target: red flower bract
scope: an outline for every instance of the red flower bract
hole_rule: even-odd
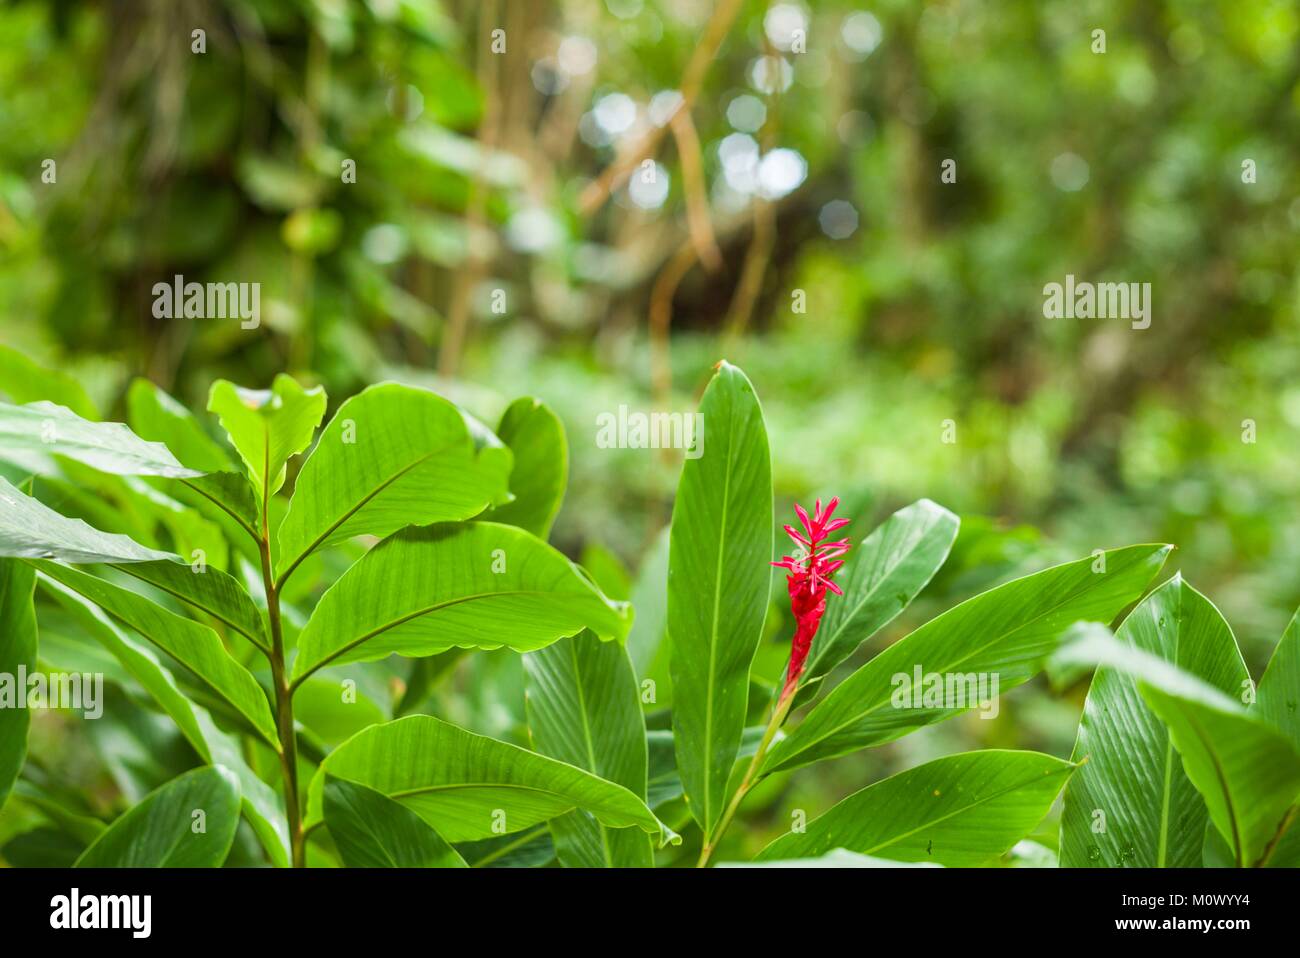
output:
[[[792,642],[791,656],[782,698],[786,697],[795,687],[824,613],[827,590],[842,596],[842,591],[831,579],[843,563],[842,557],[849,549],[849,539],[826,542],[830,534],[848,524],[850,520],[843,518],[831,519],[840,501],[837,497],[831,499],[824,509],[819,498],[811,518],[803,507],[797,504],[794,508],[803,528],[802,532],[790,525],[783,527],[796,545],[795,554],[771,565],[789,570],[787,582],[796,629]]]

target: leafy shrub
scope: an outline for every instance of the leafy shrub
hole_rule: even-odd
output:
[[[1292,622],[1256,695],[1229,627],[1210,603],[1177,577],[1146,595],[1171,547],[1140,544],[1098,553],[990,588],[927,622],[824,691],[831,672],[908,606],[944,564],[958,532],[958,517],[926,499],[900,510],[859,543],[834,542],[836,501],[799,514],[795,554],[775,564],[771,458],[759,399],[741,370],[721,362],[699,405],[710,435],[707,453],[684,461],[669,537],[663,623],[650,616],[634,636],[626,586],[593,556],[584,570],[546,543],[566,485],[564,428],[546,405],[527,397],[511,404],[494,432],[434,392],[386,382],[345,400],[322,430],[327,397],[282,375],[264,392],[217,381],[208,401],[228,440],[218,443],[188,411],[144,380],[128,393],[130,426],[99,421],[74,382],[37,374],[0,409],[0,635],[0,675],[104,673],[127,714],[170,719],[191,751],[167,781],[108,823],[88,812],[28,749],[29,709],[0,708],[0,799],[12,792],[29,825],[11,827],[12,846],[38,826],[59,836],[59,856],[82,865],[323,864],[452,867],[558,862],[567,866],[649,866],[696,854],[708,865],[751,791],[766,778],[885,743],[973,708],[996,709],[997,696],[1045,670],[1061,680],[1098,665],[1070,761],[1031,751],[985,750],[946,756],[869,785],[764,848],[759,862],[989,864],[1026,839],[1065,788],[1060,854],[1062,865],[1298,864],[1300,833],[1289,829],[1300,792],[1300,625]],[[529,750],[424,713],[425,693],[466,650],[504,649],[523,654]],[[772,690],[764,726],[748,724],[767,692],[752,670],[769,609],[773,564],[785,567],[796,628],[785,682]],[[643,706],[659,702],[658,679],[647,676],[663,645],[668,649],[672,719],[649,727]],[[398,704],[385,710],[366,689],[376,681],[401,688]],[[683,794],[692,820],[670,827],[665,809]],[[1137,602],[1114,636],[1104,628]]]

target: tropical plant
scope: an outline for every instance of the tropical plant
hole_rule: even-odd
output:
[[[165,715],[190,749],[160,787],[138,789],[133,806],[108,822],[86,810],[28,744],[29,710],[0,707],[0,794],[59,833],[68,859],[82,865],[324,864],[441,867],[545,864],[646,867],[691,856],[708,866],[751,792],[767,778],[879,745],[981,706],[1046,669],[1058,678],[1098,664],[1072,759],[994,748],[945,756],[868,785],[763,848],[758,863],[987,865],[1031,835],[1065,787],[1061,863],[1106,865],[1295,864],[1300,725],[1296,722],[1300,626],[1293,621],[1256,696],[1229,629],[1210,603],[1176,577],[1143,598],[1171,547],[1133,544],[1011,580],[948,609],[839,679],[831,673],[912,603],[944,564],[958,534],[958,517],[925,499],[899,510],[858,543],[831,537],[846,525],[837,499],[797,513],[793,554],[775,561],[771,456],[759,398],[743,371],[720,362],[700,402],[709,450],[683,464],[668,540],[633,587],[596,550],[578,566],[546,543],[566,486],[567,444],[559,418],[534,398],[513,402],[494,431],[434,392],[386,382],[345,400],[322,429],[327,397],[282,375],[265,391],[216,381],[208,399],[226,440],[143,379],[129,390],[129,425],[101,421],[76,383],[38,370],[10,386],[0,417],[0,675],[101,673],[153,723]],[[426,693],[471,649],[522,653],[529,749],[478,733],[432,713]],[[754,662],[768,617],[774,565],[784,570],[795,629],[782,681],[765,683]],[[1114,636],[1103,628],[1139,601]],[[387,708],[375,687],[400,690]],[[634,626],[628,594],[644,612]],[[682,797],[689,817],[670,814]]]

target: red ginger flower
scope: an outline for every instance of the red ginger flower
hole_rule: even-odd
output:
[[[849,524],[849,518],[830,518],[840,501],[837,497],[831,499],[824,510],[820,499],[816,503],[812,518],[798,503],[794,508],[804,532],[785,524],[784,529],[796,545],[795,554],[771,565],[789,570],[787,584],[796,625],[786,682],[781,697],[785,698],[795,688],[824,613],[827,589],[840,596],[843,592],[831,579],[843,563],[842,556],[848,552],[849,538],[825,543],[831,533]]]

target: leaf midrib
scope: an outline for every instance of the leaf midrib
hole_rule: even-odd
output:
[[[1161,730],[1164,734],[1166,751],[1164,774],[1162,786],[1162,799],[1157,857],[1157,867],[1165,867],[1167,852],[1169,826],[1169,813],[1172,789],[1174,748],[1172,738],[1167,727],[1161,723]],[[1167,661],[1179,665],[1179,641],[1184,621],[1183,612],[1183,593],[1181,580],[1176,592],[1178,606],[1173,618],[1178,627],[1172,636],[1172,649]],[[1157,624],[1156,634],[1159,635],[1159,628]]]
[[[579,712],[582,718],[582,731],[587,749],[588,761],[588,770],[591,774],[602,777],[598,769],[594,748],[594,738],[592,734],[590,720],[587,710],[585,693],[582,678],[582,671],[577,651],[577,641],[568,641],[568,646],[573,663],[575,680],[575,690],[577,695]],[[603,856],[607,867],[614,867],[607,831],[604,825],[597,821],[597,827],[600,832]]]
[[[1241,843],[1240,825],[1237,810],[1225,774],[1217,754],[1204,730],[1196,718],[1194,713],[1186,709],[1180,700],[1170,697],[1177,709],[1182,712],[1189,725],[1206,752],[1224,800],[1232,827],[1234,852],[1238,867],[1244,867],[1244,850]]]
[[[706,838],[710,837],[712,828],[711,809],[713,754],[713,735],[714,693],[717,682],[715,675],[723,565],[733,463],[732,454],[734,429],[728,429],[725,475],[722,508],[720,516],[714,592],[714,605],[711,625],[708,674],[709,678],[706,698],[703,818],[703,826]]]
[[[1050,771],[1010,785],[1003,789],[939,817],[930,820],[910,830],[896,835],[892,838],[865,851],[864,854],[872,854],[881,849],[900,842],[925,829],[934,826],[1010,793],[1026,787],[1037,781],[1068,773],[1069,768]]]
[[[152,645],[177,663],[195,677],[218,698],[232,706],[262,737],[265,743],[278,750],[279,744],[272,732],[275,724],[271,721],[268,729],[263,729],[259,722],[273,720],[269,707],[256,718],[244,711],[244,705],[250,703],[241,703],[200,669],[183,660],[176,651],[166,648],[153,634],[154,630],[147,630],[133,622],[125,615],[107,608],[80,588],[54,576],[50,576],[42,570],[37,570],[39,575],[44,575],[80,596],[111,619],[121,623],[142,636]],[[251,673],[231,657],[229,661],[234,665],[237,671],[233,673],[226,671],[225,677],[241,685],[236,687],[236,691],[249,691],[256,688],[264,697],[252,699],[266,705],[265,694]],[[157,606],[161,611],[199,629],[208,629],[217,643],[217,648],[225,652],[218,636],[209,627]],[[112,587],[113,583],[107,583],[87,573],[81,574]],[[253,686],[247,686],[239,676],[247,675]],[[219,659],[216,664],[222,665]]]
[[[455,443],[441,446],[422,455],[380,483],[373,489],[367,493],[353,506],[345,508],[344,513],[303,549],[278,577],[277,586],[281,588],[290,575],[304,560],[339,528],[359,512],[371,501],[404,476],[433,457],[451,448]]]
[[[992,793],[943,815],[928,820],[909,830],[895,834],[875,845],[861,851],[860,854],[871,855],[880,850],[896,844],[927,828],[933,827],[958,815],[964,814],[982,805],[1032,784],[1037,781],[1056,775],[1068,773],[1070,767],[1051,770],[1045,774],[1035,775],[1023,781],[1016,782],[999,791]]]
[[[134,563],[111,563],[112,567],[133,577],[210,615],[251,641],[260,648],[265,649],[265,643],[260,636],[255,636],[222,612],[197,598],[184,594],[163,584],[137,574],[133,569]]]
[[[327,656],[311,666],[293,681],[292,688],[296,688],[311,675],[342,655],[390,630],[413,620],[466,602],[497,597],[542,596],[554,596],[566,593],[551,591],[534,590],[515,590],[478,593],[459,597],[429,606],[422,607],[383,624],[358,638],[340,647]],[[567,593],[576,595],[580,593]]]

